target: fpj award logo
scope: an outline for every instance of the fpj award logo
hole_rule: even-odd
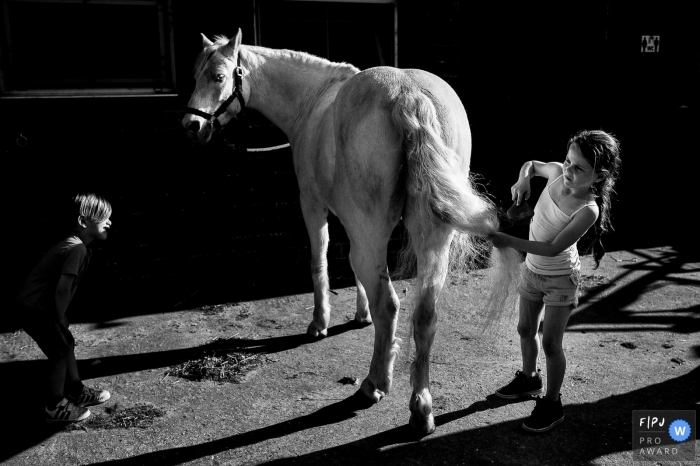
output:
[[[634,410],[633,415],[633,444],[632,457],[633,461],[658,461],[695,462],[696,416],[695,410]]]

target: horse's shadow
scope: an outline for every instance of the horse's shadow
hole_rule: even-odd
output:
[[[164,464],[178,464],[181,460],[194,459],[224,451],[243,447],[261,442],[269,439],[282,437],[293,433],[326,425],[339,423],[356,416],[358,411],[369,408],[374,404],[359,390],[346,399],[320,409],[312,414],[274,425],[200,445],[169,451],[164,453],[158,451],[144,455],[140,457],[123,460],[128,464],[150,464],[154,462]],[[3,452],[0,460],[5,460],[26,449],[63,430],[64,426],[44,425],[39,423],[34,425],[32,429],[15,426],[14,432],[22,435],[6,435],[4,441],[4,447],[12,447],[14,452]],[[174,460],[171,453],[179,459]]]
[[[595,402],[567,405],[565,409],[567,420],[549,433],[532,435],[519,427],[524,419],[516,419],[445,435],[419,436],[407,424],[342,445],[299,456],[277,459],[268,463],[276,466],[296,464],[326,466],[331,459],[334,465],[356,465],[359,460],[364,464],[387,466],[395,464],[516,464],[520,465],[553,464],[587,464],[599,457],[631,450],[632,411],[636,409],[693,409],[697,400],[694,389],[700,369],[696,369],[680,377],[617,396],[613,395]],[[349,398],[325,407],[311,414],[259,429],[201,444],[149,453],[125,459],[92,464],[128,465],[155,464],[177,465],[309,429],[342,422],[353,418],[359,410],[368,407],[363,396],[358,392]],[[464,409],[435,416],[435,423],[439,427],[482,411],[498,408],[513,403],[491,397],[476,402]]]
[[[220,339],[196,347],[143,354],[132,354],[99,358],[100,363],[95,365],[93,360],[87,360],[79,361],[79,371],[83,379],[89,379],[116,375],[121,373],[134,372],[173,366],[190,360],[214,351],[237,351],[254,354],[272,354],[291,350],[307,344],[312,344],[320,340],[304,334],[291,335],[259,339],[240,339],[236,338]],[[364,328],[353,320],[328,328],[328,337],[333,337],[352,330]]]
[[[45,383],[46,360],[9,361],[0,365],[0,397],[7,402],[3,411],[7,421],[15,427],[5,434],[0,449],[0,462],[5,460],[39,443],[64,428],[63,426],[47,425],[43,423],[41,402]],[[319,341],[304,334],[258,339],[220,339],[204,345],[176,350],[95,358],[78,361],[78,370],[83,380],[174,366],[214,351],[230,350],[256,354],[275,354]],[[338,416],[342,417],[344,412],[348,412],[361,407],[359,397],[351,398],[336,407],[325,411],[320,418]],[[363,326],[353,321],[328,328],[328,337],[336,336]],[[23,402],[14,402],[20,392]],[[315,420],[311,422],[323,422]]]

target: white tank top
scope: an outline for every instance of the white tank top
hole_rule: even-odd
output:
[[[546,186],[539,198],[534,210],[534,216],[530,224],[529,239],[533,241],[551,242],[569,224],[576,213],[588,206],[597,205],[594,201],[585,204],[570,215],[565,214],[555,203],[551,197],[550,187],[564,175],[560,175],[551,183]],[[577,248],[577,242],[554,257],[547,257],[528,253],[526,257],[526,265],[532,272],[544,275],[568,275],[580,269],[580,261]]]

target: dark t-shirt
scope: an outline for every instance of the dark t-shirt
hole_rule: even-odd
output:
[[[75,276],[69,297],[72,298],[83,275],[89,264],[91,252],[77,236],[71,236],[59,242],[50,249],[32,270],[18,293],[16,301],[22,307],[36,310],[44,314],[51,315],[55,314],[55,296],[57,283],[62,274]]]

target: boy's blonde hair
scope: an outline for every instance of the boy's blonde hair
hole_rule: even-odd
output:
[[[112,212],[111,204],[103,197],[93,193],[82,193],[74,196],[73,201],[75,208],[75,213],[81,216],[96,222],[102,222],[110,216]]]

